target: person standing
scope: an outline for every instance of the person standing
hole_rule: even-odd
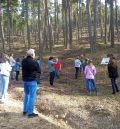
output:
[[[37,73],[40,73],[40,68],[38,63],[34,60],[35,56],[35,51],[34,49],[30,49],[27,51],[27,55],[26,58],[23,59],[22,64],[22,77],[24,84],[24,106],[23,115],[28,115],[29,118],[36,117],[39,115],[37,114],[35,114],[34,111],[35,100],[37,91]]]
[[[81,62],[79,58],[79,56],[77,56],[74,62],[75,72],[75,79],[79,78],[78,77],[79,72],[80,73]]]
[[[14,80],[14,67],[16,62],[14,58],[12,57],[14,56],[12,52],[10,55],[10,64],[12,68],[10,78],[12,80]]]
[[[91,95],[91,91],[94,90],[95,90],[97,96],[98,94],[96,83],[95,81],[96,69],[91,60],[90,61],[89,59],[88,64],[85,68],[84,72],[86,80],[86,87],[88,95]]]
[[[85,68],[88,64],[89,59],[87,58],[86,57],[82,64],[82,70],[84,73]]]
[[[56,63],[54,64],[55,72],[55,76],[59,79],[60,78],[60,74],[59,73],[61,70],[61,63],[57,57],[56,59]]]
[[[0,101],[4,103],[8,102],[7,101],[7,93],[9,82],[10,72],[12,68],[10,64],[9,63],[9,57],[5,54],[4,53],[0,61],[0,74],[1,86],[0,84],[1,90],[1,97]]]
[[[53,58],[55,57],[49,57],[48,65],[49,73],[49,77],[50,85],[53,86],[55,75],[55,70],[54,66],[56,63],[55,59]]]
[[[109,77],[111,80],[112,88],[112,92],[113,90],[112,94],[116,94],[114,93],[119,92],[118,86],[117,85],[116,80],[118,77],[119,76],[118,73],[117,61],[116,61],[115,57],[111,57],[108,65],[108,71]]]
[[[37,84],[38,84],[42,83],[40,82],[41,78],[41,71],[40,73],[37,73]],[[39,65],[40,69],[40,72],[42,69],[42,63],[40,59],[41,58],[37,58],[37,60],[36,60]]]
[[[21,63],[19,58],[16,59],[15,67],[15,69],[14,67],[16,74],[16,78],[15,76],[17,82],[18,80],[18,79],[20,72]]]

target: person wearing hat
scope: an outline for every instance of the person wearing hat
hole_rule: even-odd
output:
[[[35,114],[34,111],[34,107],[35,101],[37,90],[37,73],[40,73],[40,68],[38,63],[34,60],[35,56],[35,51],[34,49],[30,49],[27,51],[27,55],[26,58],[23,59],[22,64],[22,77],[24,84],[24,108],[23,113],[24,117],[26,115],[28,115],[29,118],[36,117],[39,115],[37,114]]]

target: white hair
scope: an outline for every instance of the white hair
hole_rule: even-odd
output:
[[[34,49],[30,49],[27,51],[27,55],[33,56],[35,54],[35,50]]]

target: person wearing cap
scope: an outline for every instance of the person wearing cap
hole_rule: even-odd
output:
[[[24,84],[24,109],[23,113],[24,117],[26,115],[28,115],[29,118],[36,117],[39,115],[37,114],[35,114],[34,111],[34,107],[35,101],[37,90],[37,73],[38,73],[42,72],[40,70],[39,64],[34,60],[35,56],[35,51],[34,49],[30,49],[27,51],[27,55],[26,58],[23,59],[22,64],[22,77]]]
[[[95,90],[97,96],[98,94],[98,92],[95,80],[96,70],[95,66],[93,64],[91,59],[90,61],[89,59],[88,64],[85,68],[84,72],[86,80],[86,87],[88,95],[91,95],[91,91],[94,90]]]

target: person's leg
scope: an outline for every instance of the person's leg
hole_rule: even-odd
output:
[[[52,80],[52,72],[50,72],[50,85],[53,85]]]
[[[19,71],[16,71],[16,81],[18,81]]]
[[[40,73],[37,73],[37,84],[40,84]]]
[[[1,89],[1,99],[3,99],[4,90],[4,86],[3,75],[1,75],[1,87],[0,85]]]
[[[75,67],[75,79],[79,78],[78,77],[79,69],[78,67]]]
[[[7,97],[7,93],[9,82],[9,77],[8,76],[4,76],[3,74],[2,79],[3,86],[2,95],[2,100],[5,101]]]
[[[116,92],[119,92],[119,89],[116,82],[116,79],[114,79]]]
[[[57,69],[55,72],[55,76],[59,79],[60,78],[59,75],[59,71]]]
[[[23,112],[28,113],[28,109],[29,97],[29,82],[24,82],[24,107]]]
[[[13,80],[14,78],[14,66],[12,66],[11,74],[10,75],[10,79]]]
[[[51,84],[53,85],[55,77],[55,71],[53,71],[51,77]]]
[[[87,94],[90,95],[91,95],[90,84],[90,79],[86,79],[86,84]]]
[[[50,85],[53,85],[55,76],[55,72],[50,72]]]
[[[115,81],[112,77],[111,80],[112,87],[113,93],[114,95],[115,93]]]
[[[93,79],[91,79],[92,84],[93,88],[94,91],[95,89],[96,95],[98,95],[98,91],[95,80]]]
[[[37,81],[33,81],[29,83],[29,94],[30,92],[29,96],[30,94],[29,98],[28,111],[28,115],[29,115],[33,114],[34,110],[35,101],[37,89]]]
[[[3,83],[2,79],[2,75],[0,75],[0,100],[2,97],[3,88],[3,84],[2,81]]]

